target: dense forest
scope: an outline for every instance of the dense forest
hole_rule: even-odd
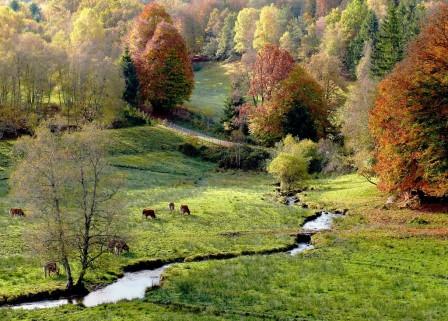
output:
[[[110,127],[125,126],[131,120],[144,123],[147,115],[169,116],[189,98],[194,86],[191,62],[194,58],[215,61],[240,62],[239,71],[232,76],[232,89],[225,104],[225,117],[213,128],[217,132],[241,140],[272,146],[287,135],[314,141],[321,156],[322,170],[329,172],[345,172],[356,169],[368,179],[378,175],[381,189],[391,192],[421,191],[430,196],[447,196],[446,108],[443,52],[447,50],[443,40],[446,11],[444,4],[418,1],[292,1],[156,1],[146,5],[138,1],[118,1],[41,1],[29,2],[11,1],[1,8],[1,95],[1,134],[5,139],[32,132],[41,121],[51,118],[57,126],[79,125],[94,121]],[[432,70],[426,63],[435,55],[440,58],[434,60]]]

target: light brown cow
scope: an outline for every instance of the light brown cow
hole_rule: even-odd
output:
[[[172,213],[175,209],[175,205],[172,201],[170,204],[169,202],[169,209]]]
[[[191,214],[188,206],[186,205],[181,205],[180,210],[181,214],[185,215],[189,215]]]
[[[154,210],[150,209],[144,209],[142,213],[145,218],[147,219],[148,217],[152,219],[156,219],[156,215]]]
[[[19,208],[11,208],[9,212],[12,218],[13,217],[25,217],[25,214],[23,210]]]
[[[50,261],[45,264],[43,268],[44,270],[44,272],[45,278],[50,277],[52,273],[56,275],[59,275],[59,268],[56,262],[52,261]]]
[[[129,247],[125,241],[120,239],[111,239],[108,243],[108,247],[109,251],[113,253],[118,256],[122,254],[124,252],[129,252]]]

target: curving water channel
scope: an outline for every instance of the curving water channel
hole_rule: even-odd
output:
[[[92,292],[83,298],[79,299],[70,299],[48,300],[20,304],[12,306],[13,309],[25,309],[30,310],[35,309],[54,308],[69,304],[81,304],[87,307],[93,307],[104,304],[116,303],[123,300],[131,300],[144,298],[146,290],[160,285],[162,274],[172,264],[168,264],[156,269],[146,270],[135,272],[126,272],[124,276],[108,286]],[[302,228],[304,234],[299,234],[297,241],[297,247],[287,252],[291,255],[295,255],[314,248],[311,242],[311,237],[314,233],[330,229],[334,219],[343,215],[324,212],[318,213],[305,223]]]

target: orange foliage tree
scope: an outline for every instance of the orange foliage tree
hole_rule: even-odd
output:
[[[287,134],[292,134],[302,139],[310,138],[315,139],[323,136],[328,126],[328,111],[323,100],[323,91],[320,85],[300,66],[296,65],[287,78],[279,83],[270,100],[264,104],[251,109],[249,113],[249,126],[251,133],[261,141],[266,143],[270,143],[279,139]]]
[[[411,191],[420,191],[430,196],[441,197],[448,196],[448,50],[448,4],[441,4],[437,12],[428,23],[416,40],[410,47],[408,57],[394,69],[392,73],[381,82],[375,106],[370,115],[370,128],[377,146],[375,169],[380,179],[379,187],[386,192],[407,193]]]
[[[254,97],[254,103],[257,104],[261,101],[261,104],[270,99],[272,94],[278,83],[286,78],[294,66],[294,59],[287,51],[274,45],[268,44],[263,47],[258,54],[253,68],[250,86],[249,94]]]
[[[137,17],[133,28],[129,36],[129,50],[133,61],[136,67],[137,73],[139,79],[141,96],[145,101],[150,103],[152,108],[159,111],[162,109],[168,109],[172,108],[190,98],[194,86],[193,73],[192,68],[185,41],[174,26],[172,20],[163,7],[154,3],[147,5],[139,17]]]

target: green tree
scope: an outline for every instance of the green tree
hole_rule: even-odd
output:
[[[12,0],[9,5],[9,6],[12,10],[16,12],[20,10],[21,6],[19,2],[20,1],[14,0]]]
[[[356,77],[356,68],[359,62],[363,56],[364,48],[367,43],[375,43],[378,30],[379,24],[378,20],[374,12],[369,10],[369,11],[361,26],[361,28],[359,32],[356,36],[348,45],[347,52],[344,63],[348,71],[352,77]]]
[[[251,49],[253,44],[254,35],[256,27],[256,22],[259,16],[258,10],[251,8],[243,8],[238,14],[237,20],[235,24],[235,36],[234,40],[235,44],[235,51],[241,54],[243,54]]]
[[[123,100],[124,100],[134,107],[137,107],[139,98],[139,87],[140,87],[136,68],[130,56],[128,48],[127,47],[121,59],[121,65],[123,74],[125,81],[125,86],[123,94]]]
[[[29,7],[32,18],[37,22],[40,22],[42,19],[42,13],[40,8],[39,5],[33,2],[32,2]]]
[[[224,24],[219,36],[218,46],[216,55],[221,59],[229,58],[233,55],[234,51],[234,36],[235,38],[234,30],[237,16],[236,13],[229,13],[224,20]]]
[[[312,155],[315,154],[316,148],[316,144],[308,140],[298,141],[290,135],[287,135],[277,148],[277,152],[275,158],[268,164],[268,172],[278,179],[281,185],[281,189],[286,191],[291,189],[301,181],[307,179],[309,176],[309,167],[312,160]]]
[[[418,25],[419,17],[419,12],[417,7],[413,2],[409,5],[405,4],[399,4],[392,2],[389,6],[384,20],[381,24],[376,41],[374,45],[372,57],[372,74],[380,78],[387,74],[392,70],[396,63],[402,60],[404,56],[407,44],[419,31]]]

